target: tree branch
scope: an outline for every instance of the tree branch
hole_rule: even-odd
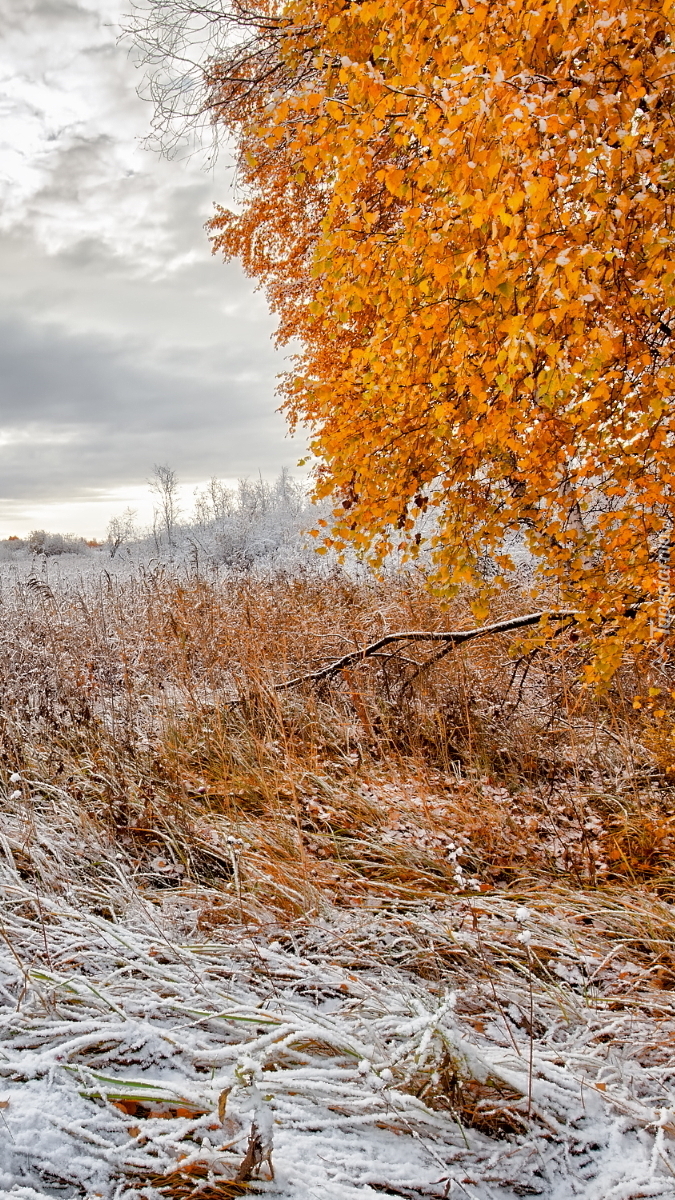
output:
[[[469,641],[490,635],[509,632],[535,625],[546,619],[553,621],[575,621],[581,614],[576,609],[563,611],[545,611],[533,613],[489,625],[467,630],[451,631],[411,631],[388,634],[360,650],[352,651],[339,659],[316,671],[301,675],[277,685],[275,690],[286,690],[306,682],[316,683],[328,678],[335,674],[376,654],[385,647],[394,643],[404,641],[425,641],[446,643],[448,650]]]

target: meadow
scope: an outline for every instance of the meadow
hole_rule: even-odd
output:
[[[382,580],[311,565],[253,571],[177,558],[153,562],[100,556],[3,564],[0,583],[3,941],[0,1187],[17,1197],[220,1197],[252,1190],[286,1197],[463,1196],[493,1200],[525,1195],[597,1197],[672,1196],[674,957],[672,700],[667,659],[657,645],[625,664],[602,695],[582,684],[587,648],[578,632],[567,628],[548,648],[519,635],[492,636],[439,656],[438,646],[402,642],[323,681],[283,686],[392,631],[459,629],[473,625],[466,596],[445,604],[432,597],[421,574],[393,570]],[[529,611],[524,583],[517,578],[491,614],[493,620]]]
[[[154,467],[155,523],[142,553],[127,512],[103,549],[79,544],[83,576],[48,565],[77,547],[52,535],[4,547],[0,686],[5,798],[4,1041],[4,1187],[25,1200],[51,1195],[128,1200],[270,1194],[293,1200],[393,1197],[620,1200],[675,1196],[673,1041],[673,794],[672,561],[675,473],[672,166],[675,159],[673,4],[431,4],[416,0],[367,3],[151,0],[133,6],[124,30],[149,111],[149,142],[172,158],[225,148],[233,169],[206,227],[214,254],[240,266],[267,300],[285,362],[277,392],[291,431],[308,437],[318,515],[285,474],[275,486],[244,484],[235,500],[216,479],[201,495],[193,528],[181,527],[177,475],[168,465]],[[475,624],[520,619],[532,609],[554,609],[546,639],[538,622],[456,644]],[[322,559],[301,542],[309,523]],[[348,567],[330,560],[347,545]],[[364,560],[387,566],[376,580]]]

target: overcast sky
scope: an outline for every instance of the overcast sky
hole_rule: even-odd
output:
[[[141,145],[152,115],[149,106],[135,95],[139,78],[125,47],[116,43],[125,0],[0,0],[0,358],[0,537],[40,527],[95,536],[104,533],[108,518],[131,504],[145,520],[150,506],[146,483],[155,462],[172,465],[185,485],[185,497],[208,476],[275,475],[282,466],[294,467],[303,447],[287,438],[283,421],[275,411],[274,376],[283,364],[269,340],[273,325],[264,301],[236,265],[212,259],[203,226],[216,200],[227,200],[229,172],[223,157],[212,174],[198,158],[166,161]]]

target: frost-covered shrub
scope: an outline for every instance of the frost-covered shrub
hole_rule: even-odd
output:
[[[313,560],[319,564],[308,532],[323,513],[310,503],[308,487],[284,470],[275,481],[241,479],[236,487],[230,487],[214,477],[195,497],[194,518],[174,526],[171,545],[156,523],[152,536],[137,540],[132,549],[134,558],[161,556],[176,560],[207,562],[240,571],[248,571],[258,567],[292,569]]]
[[[43,530],[33,530],[29,536],[28,545],[32,552],[49,556],[54,556],[66,554],[89,555],[91,551],[84,539],[71,534],[50,533]]]
[[[213,506],[211,520],[202,528],[211,540],[213,558],[228,566],[249,569],[258,561],[276,557],[280,551],[300,542],[303,530],[313,523],[313,516],[305,488],[284,471],[275,482],[241,480],[236,491],[232,490],[230,497],[220,497],[219,509]]]
[[[8,538],[0,541],[0,558],[6,561],[21,556],[21,552],[29,550],[29,546],[27,541],[17,536],[12,536]]]

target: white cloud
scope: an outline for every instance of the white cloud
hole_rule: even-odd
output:
[[[23,225],[52,253],[91,238],[110,253],[133,259],[136,266],[166,269],[185,256],[178,243],[174,208],[181,189],[207,191],[208,184],[197,160],[169,163],[143,148],[152,112],[134,91],[138,78],[126,45],[118,43],[120,13],[110,5],[3,2],[0,6],[5,32],[0,45],[0,227],[6,231]]]
[[[131,500],[157,461],[170,461],[187,484],[214,474],[276,473],[282,464],[293,467],[302,447],[287,442],[282,420],[275,412],[274,377],[283,364],[270,345],[272,322],[263,301],[236,265],[224,266],[212,258],[203,225],[215,200],[227,200],[228,163],[221,160],[217,175],[204,172],[198,159],[165,161],[143,147],[152,111],[135,93],[138,77],[125,46],[117,43],[121,6],[102,0],[0,0],[3,37],[0,47],[0,534],[15,531],[2,526],[40,508],[43,523],[57,528],[64,505],[96,504],[101,520]]]

